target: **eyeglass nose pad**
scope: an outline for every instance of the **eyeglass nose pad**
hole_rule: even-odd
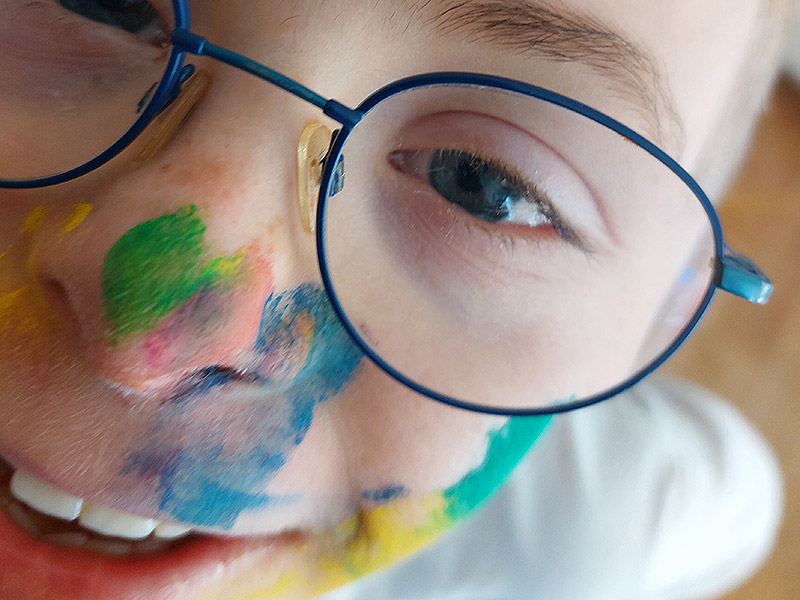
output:
[[[140,165],[152,158],[173,136],[178,128],[198,101],[205,95],[210,83],[210,76],[204,70],[195,70],[193,66],[187,65],[180,73],[178,83],[165,107],[153,120],[144,131],[142,135],[144,141],[140,151],[133,161],[134,166]]]
[[[297,150],[298,170],[298,198],[301,222],[304,230],[309,233],[315,232],[317,203],[320,190],[325,158],[330,146],[332,134],[331,130],[320,122],[311,122],[303,130],[300,137]]]

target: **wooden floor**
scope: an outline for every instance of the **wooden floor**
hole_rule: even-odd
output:
[[[672,359],[667,369],[700,383],[730,400],[763,432],[779,456],[786,481],[785,515],[777,549],[765,567],[751,580],[724,600],[800,600],[800,434],[800,91],[784,80],[779,86],[759,127],[754,146],[741,174],[720,211],[726,238],[730,245],[754,258],[773,280],[776,288],[773,298],[766,307],[753,306],[722,293],[715,298],[706,321],[682,351]]]

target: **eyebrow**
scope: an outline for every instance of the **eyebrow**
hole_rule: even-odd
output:
[[[473,0],[443,1],[427,0],[418,4],[415,11],[419,14],[429,12],[428,23],[444,35],[456,35],[469,41],[488,44],[518,55],[536,55],[559,62],[580,62],[614,83],[612,91],[619,99],[628,103],[642,116],[646,125],[644,133],[656,142],[680,149],[683,144],[683,128],[668,87],[653,57],[643,48],[594,17],[547,5],[538,0]]]

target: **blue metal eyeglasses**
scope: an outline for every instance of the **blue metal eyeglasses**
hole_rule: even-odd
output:
[[[59,73],[44,76],[54,92],[42,98],[37,110],[12,86],[0,116],[11,142],[0,144],[0,188],[37,188],[65,183],[101,167],[126,150],[176,98],[194,71],[186,56],[204,56],[243,70],[317,107],[339,125],[327,152],[320,184],[316,221],[317,256],[322,281],[341,323],[361,350],[387,374],[419,394],[460,408],[500,415],[551,414],[586,406],[614,396],[655,370],[680,346],[701,318],[717,287],[756,303],[765,303],[772,289],[769,280],[750,260],[726,247],[714,207],[694,179],[661,149],[625,125],[577,101],[533,85],[492,75],[452,72],[417,75],[384,86],[354,108],[322,96],[270,68],[210,42],[190,30],[187,0],[173,0],[168,50],[151,48],[146,61],[129,61],[125,78],[110,67],[70,78],[88,82],[99,91],[91,103],[82,100],[86,87],[67,88]],[[92,127],[102,130],[99,136],[80,135]]]

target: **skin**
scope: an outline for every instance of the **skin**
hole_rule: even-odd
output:
[[[303,126],[320,115],[314,108],[237,71],[199,59],[215,83],[173,139],[146,164],[130,169],[135,147],[99,171],[66,185],[35,191],[0,190],[3,215],[0,226],[0,455],[65,490],[96,503],[148,517],[187,522],[219,535],[272,534],[296,529],[307,536],[299,547],[276,548],[265,540],[263,556],[252,564],[229,568],[186,598],[310,597],[392,562],[429,541],[474,510],[500,485],[546,424],[546,419],[512,420],[468,413],[421,398],[387,377],[361,355],[338,324],[321,290],[313,237],[304,232],[296,208],[294,151]],[[501,75],[535,83],[579,99],[646,133],[650,124],[614,90],[614,83],[584,65],[510,53],[433,31],[410,3],[380,3],[370,11],[354,10],[355,2],[206,3],[192,8],[194,28],[217,43],[258,60],[352,106],[384,84],[404,76],[428,71],[465,70]],[[707,158],[721,153],[719,135],[731,95],[750,56],[760,3],[754,0],[680,1],[657,7],[633,0],[571,0],[570,8],[602,17],[642,44],[654,59],[682,126],[665,144],[700,181],[714,182],[720,166]],[[213,365],[249,365],[258,378],[245,389],[217,375],[187,399],[171,387],[182,375]],[[132,268],[144,266],[142,287],[127,280]],[[61,597],[44,579],[31,587]]]

